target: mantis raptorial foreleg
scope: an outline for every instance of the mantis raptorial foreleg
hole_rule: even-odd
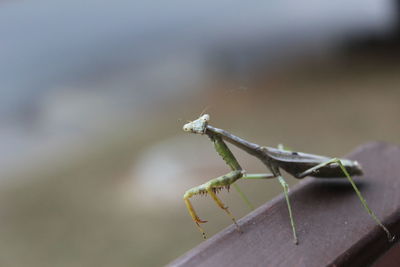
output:
[[[188,190],[184,195],[183,199],[191,216],[193,220],[196,224],[199,230],[202,234],[205,239],[206,237],[205,232],[199,224],[207,222],[200,219],[197,214],[192,205],[189,199],[194,195],[205,194],[209,194],[219,207],[224,210],[229,215],[239,231],[239,227],[237,224],[236,220],[232,214],[228,209],[216,195],[217,192],[224,188],[229,188],[230,185],[243,176],[243,170],[235,170],[227,174],[211,180],[206,183]]]
[[[191,216],[197,227],[202,234],[204,239],[206,239],[206,235],[204,230],[200,225],[201,223],[205,223],[208,221],[204,221],[199,218],[192,205],[189,199],[190,197],[194,195],[195,194],[190,194],[192,193],[188,191],[194,190],[194,188],[192,188],[185,193],[184,197],[184,201]]]
[[[332,159],[328,161],[315,166],[309,169],[298,175],[299,179],[306,176],[311,175],[317,171],[321,168],[332,164],[338,164],[340,168],[347,178],[351,184],[361,202],[363,206],[367,212],[383,230],[386,234],[390,242],[391,241],[392,241],[396,238],[389,231],[382,223],[375,214],[370,208],[356,185],[340,159],[336,158],[332,158]]]
[[[215,149],[218,153],[223,159],[230,167],[233,170],[242,170],[242,168],[231,151],[221,137],[217,135],[209,134],[209,136],[211,140],[214,144]],[[249,207],[253,211],[254,207],[247,197],[240,188],[237,184],[232,184],[233,186],[243,200]],[[244,170],[243,173],[245,173]]]
[[[202,233],[204,238],[206,237],[203,229],[201,228],[200,223],[204,223],[207,221],[202,221],[198,216],[193,207],[189,199],[193,196],[199,194],[209,194],[219,207],[225,211],[229,215],[236,226],[238,230],[240,230],[235,218],[229,210],[216,195],[217,192],[224,188],[229,189],[230,185],[239,179],[242,178],[245,172],[244,172],[234,156],[227,146],[223,141],[221,137],[214,135],[208,135],[214,144],[215,148],[218,153],[230,167],[233,170],[227,174],[211,180],[208,182],[197,187],[192,188],[185,193],[184,198],[185,203],[192,218]],[[246,203],[247,203],[251,206],[250,202],[237,185],[236,184],[235,188],[244,199]]]
[[[231,219],[235,225],[238,230],[239,231],[241,232],[240,228],[236,221],[235,217],[233,215],[229,210],[227,206],[224,205],[222,201],[218,198],[216,194],[218,190],[220,187],[215,188],[211,187],[210,187],[206,190],[220,208],[224,210],[231,218]]]

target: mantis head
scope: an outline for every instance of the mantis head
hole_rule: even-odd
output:
[[[183,128],[184,131],[187,132],[199,134],[204,134],[206,130],[206,128],[210,119],[210,116],[207,114],[205,114],[203,115],[197,119],[184,125]]]

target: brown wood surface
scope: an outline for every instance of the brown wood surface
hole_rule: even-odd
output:
[[[294,245],[286,204],[282,195],[265,204],[239,221],[243,233],[238,233],[232,225],[204,242],[170,264],[170,266],[302,266],[310,267],[315,266],[364,266],[373,262],[393,245],[398,242],[389,243],[385,234],[366,213],[347,179],[319,179],[308,177],[302,181],[291,190],[290,196],[299,239],[299,245]],[[365,171],[365,175],[355,178],[356,182],[370,206],[389,229],[398,236],[400,231],[400,147],[383,143],[369,143],[355,150],[348,158],[358,160]]]
[[[388,251],[377,260],[372,266],[373,267],[399,267],[400,265],[400,243],[398,242],[392,246],[389,251]]]

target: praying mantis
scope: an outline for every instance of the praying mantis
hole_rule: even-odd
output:
[[[205,183],[186,191],[183,198],[189,213],[203,237],[206,238],[205,230],[200,225],[208,221],[201,220],[197,214],[190,200],[190,198],[196,195],[208,194],[214,200],[217,205],[229,215],[239,232],[241,231],[239,226],[234,216],[216,194],[224,188],[228,189],[232,185],[244,199],[248,204],[249,202],[247,198],[235,183],[238,179],[268,179],[277,178],[282,187],[288,209],[294,242],[297,246],[298,242],[296,230],[289,198],[289,188],[280,171],[282,169],[296,178],[301,179],[307,176],[312,176],[318,178],[327,178],[340,177],[347,178],[368,214],[381,228],[386,234],[389,241],[393,241],[395,238],[383,224],[371,209],[354,182],[351,176],[363,174],[362,168],[358,162],[347,159],[337,158],[332,158],[311,154],[286,150],[282,147],[275,148],[262,146],[245,140],[226,131],[209,125],[210,117],[207,113],[197,119],[184,125],[183,130],[190,133],[205,135],[209,137],[218,153],[232,170],[229,173],[210,180]],[[234,145],[260,160],[272,173],[252,174],[248,174],[240,165],[231,151],[226,144],[225,141]]]

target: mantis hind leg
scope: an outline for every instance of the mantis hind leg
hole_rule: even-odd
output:
[[[392,242],[395,238],[383,224],[376,215],[371,209],[368,205],[365,199],[354,182],[354,181],[345,167],[342,163],[340,159],[336,158],[334,158],[326,162],[320,164],[307,170],[299,175],[299,177],[304,177],[313,173],[318,170],[318,169],[334,163],[338,164],[340,168],[345,175],[348,180],[351,184],[353,188],[361,202],[364,208],[367,212],[382,229],[386,234],[389,241]]]

